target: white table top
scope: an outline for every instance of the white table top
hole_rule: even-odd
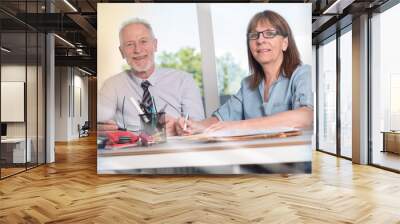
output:
[[[169,138],[167,143],[155,145],[147,147],[134,147],[122,149],[106,150],[98,150],[98,159],[97,161],[99,173],[108,173],[112,171],[136,169],[159,168],[184,167],[196,167],[219,166],[247,164],[272,164],[283,163],[310,162],[312,158],[311,139],[312,133],[306,131],[303,135],[284,138],[271,138],[246,141],[224,142],[217,142],[209,143],[189,141],[178,137]]]

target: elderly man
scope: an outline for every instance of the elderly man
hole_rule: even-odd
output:
[[[155,68],[154,56],[157,49],[157,39],[155,38],[150,24],[143,20],[139,19],[134,19],[124,24],[120,30],[119,37],[120,43],[119,49],[123,58],[127,61],[131,69],[120,73],[107,79],[101,89],[99,94],[98,115],[98,121],[101,122],[115,124],[120,128],[125,128],[129,130],[138,130],[140,127],[140,121],[137,110],[129,98],[133,98],[136,102],[140,102],[147,107],[155,107],[166,112],[167,135],[175,135],[174,123],[180,116],[188,114],[191,119],[200,120],[204,118],[204,111],[200,92],[191,75],[185,72],[167,68]]]

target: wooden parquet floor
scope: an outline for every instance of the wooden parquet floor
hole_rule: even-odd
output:
[[[368,166],[353,165],[351,162],[318,152],[313,153],[313,174],[291,175],[191,176],[158,176],[96,175],[96,153],[95,138],[91,137],[67,144],[58,144],[56,148],[56,163],[39,167],[21,174],[0,181],[0,223],[146,223],[291,223],[400,223],[400,175]]]

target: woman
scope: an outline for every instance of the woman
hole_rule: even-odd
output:
[[[180,118],[176,124],[177,133],[181,135],[204,131],[214,131],[224,129],[267,129],[283,127],[308,128],[312,126],[313,116],[313,99],[311,83],[311,70],[310,66],[302,64],[290,27],[283,17],[272,11],[266,10],[253,16],[249,23],[247,30],[247,45],[248,57],[251,75],[242,80],[241,87],[237,94],[233,95],[226,103],[218,108],[209,119],[197,122]]]

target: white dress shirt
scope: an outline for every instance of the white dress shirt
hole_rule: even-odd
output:
[[[169,115],[176,118],[188,114],[190,119],[196,120],[200,120],[204,119],[204,109],[199,88],[197,86],[191,74],[178,70],[167,68],[156,68],[153,74],[147,79],[151,84],[149,90],[154,99],[156,107],[158,111],[165,107],[165,112]],[[128,128],[128,130],[138,130],[140,127],[140,122],[137,110],[131,102],[130,98],[133,97],[138,102],[142,102],[143,90],[140,85],[143,80],[137,77],[130,71],[125,71],[111,77],[105,81],[98,95],[98,104],[97,117],[99,122],[113,120],[117,122],[118,126]]]

